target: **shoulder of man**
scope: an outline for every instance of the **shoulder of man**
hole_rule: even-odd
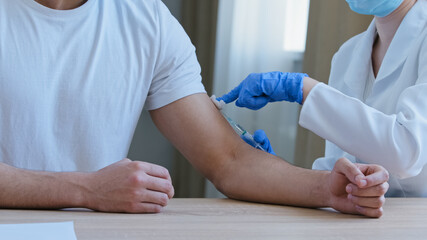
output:
[[[108,3],[114,6],[117,11],[120,11],[124,13],[124,16],[129,17],[144,15],[150,16],[157,17],[160,8],[164,6],[163,2],[160,0],[119,0],[117,1],[105,1],[104,4]]]

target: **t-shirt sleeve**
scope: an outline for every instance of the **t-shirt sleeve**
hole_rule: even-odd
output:
[[[160,108],[184,97],[197,93],[204,93],[206,92],[201,81],[201,68],[198,62],[195,52],[195,48],[192,44],[189,38],[180,24],[171,14],[167,8],[161,1],[157,1],[158,9],[158,20],[159,34],[158,38],[159,44],[158,54],[153,74],[153,78],[150,87],[145,105],[145,110],[152,110]]]

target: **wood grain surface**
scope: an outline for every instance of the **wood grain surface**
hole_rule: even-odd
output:
[[[161,214],[117,214],[93,212],[85,209],[71,209],[55,211],[23,210],[0,210],[0,224],[13,223],[28,223],[70,221],[74,221],[76,234],[79,240],[136,239],[154,239],[158,240],[169,239],[427,239],[427,199],[411,199],[391,198],[386,200],[384,217],[377,219],[373,219],[357,216],[341,214],[329,209],[309,209],[293,207],[270,205],[243,202],[226,199],[172,199],[169,205]]]

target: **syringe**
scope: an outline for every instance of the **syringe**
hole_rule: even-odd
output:
[[[263,151],[266,151],[259,143],[254,140],[253,136],[242,127],[225,114],[222,110],[222,109],[225,104],[225,102],[221,100],[221,101],[216,100],[216,96],[212,94],[211,99],[217,108],[232,127],[239,136],[252,146]]]

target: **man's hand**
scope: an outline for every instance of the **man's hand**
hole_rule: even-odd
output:
[[[376,165],[354,164],[347,159],[341,158],[336,163],[332,171],[329,176],[329,190],[331,194],[330,206],[337,210],[345,213],[360,214],[372,217],[381,217],[383,212],[382,207],[385,201],[384,195],[387,191],[389,186],[387,182],[389,177],[388,173],[383,167]]]
[[[172,198],[174,194],[174,190],[168,170],[160,166],[148,163],[124,159],[120,161],[88,175],[87,200],[87,207],[95,210],[107,212],[149,213],[158,213],[167,205],[168,200]]]

